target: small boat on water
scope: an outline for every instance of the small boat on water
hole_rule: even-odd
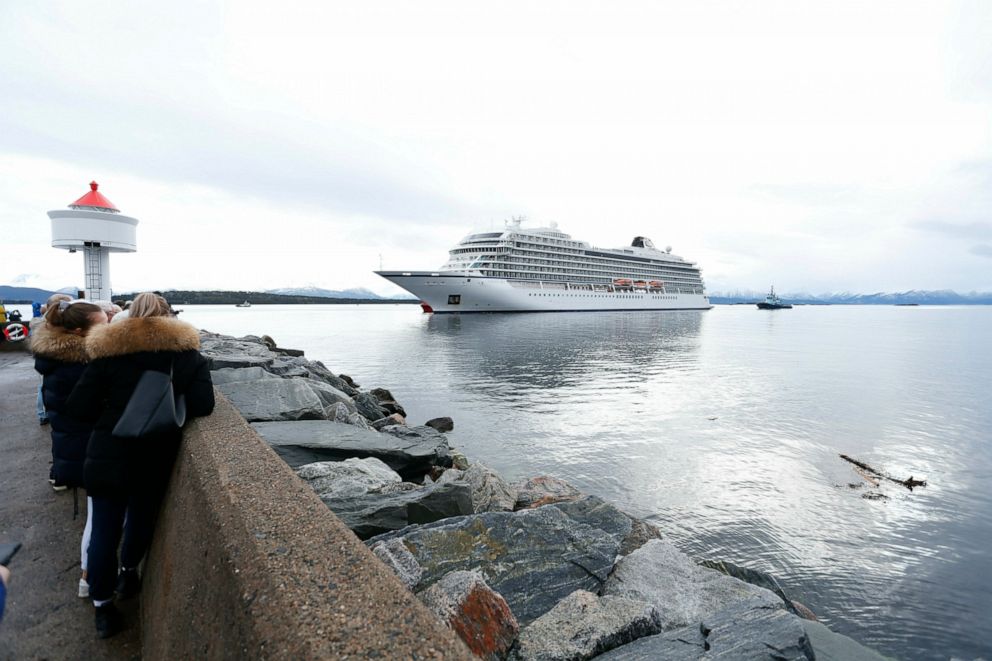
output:
[[[784,309],[790,309],[793,307],[791,304],[785,303],[774,293],[774,286],[772,286],[770,292],[766,297],[764,301],[756,304],[759,309],[767,310]]]
[[[236,307],[243,308],[247,308],[251,307],[251,303],[247,300],[246,300],[242,303],[240,303],[236,304]]]

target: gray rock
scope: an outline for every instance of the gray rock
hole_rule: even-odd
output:
[[[846,636],[832,631],[819,622],[803,620],[802,625],[809,639],[817,661],[892,661],[888,658]]]
[[[327,419],[344,424],[351,424],[348,417],[350,414],[347,407],[343,403],[337,402],[324,411]]]
[[[769,606],[760,596],[739,601],[688,626],[641,639],[607,653],[599,658],[614,661],[695,659],[696,658],[753,661],[811,661],[816,658],[801,620],[780,606]]]
[[[498,473],[481,463],[476,461],[459,477],[471,486],[473,506],[476,513],[491,511],[512,511],[516,500],[516,492]],[[443,479],[450,471],[446,471],[442,478]]]
[[[396,402],[392,401],[387,401],[385,402],[379,402],[379,407],[386,411],[389,414],[398,414],[406,418],[407,414],[404,408]]]
[[[276,359],[270,364],[265,367],[266,370],[275,375],[286,377],[296,377],[309,378],[310,374],[306,366],[307,360],[300,358],[290,358],[277,354]]]
[[[377,401],[382,402],[391,401],[395,402],[396,400],[392,393],[388,389],[380,388],[372,388],[369,392]]]
[[[323,404],[311,388],[302,379],[261,378],[253,381],[233,382],[225,383],[218,386],[221,391],[248,421],[287,421],[323,419],[325,415]]]
[[[277,356],[261,343],[253,341],[237,340],[226,336],[210,335],[201,335],[201,342],[200,353],[213,360],[213,367],[217,369],[233,367],[270,366]]]
[[[341,496],[332,493],[321,496],[322,501],[359,537],[363,539],[416,524],[423,524],[472,513],[471,490],[464,484],[449,483],[445,484],[432,484],[400,490],[385,490],[350,496]]]
[[[447,460],[448,446],[443,435],[438,434],[436,438],[401,438],[397,436],[359,428],[353,425],[324,420],[291,423],[283,422],[266,422],[254,424],[254,428],[290,466],[295,467],[319,461],[342,460],[351,457],[377,457],[405,478],[418,478],[435,464]]]
[[[453,420],[449,417],[439,417],[426,421],[425,426],[431,427],[440,432],[448,432],[454,429]]]
[[[520,633],[514,658],[521,660],[573,661],[584,660],[643,637],[660,633],[660,616],[653,605],[622,597],[608,596],[600,597],[588,591],[579,590],[569,595],[548,612],[533,622]]]
[[[391,413],[380,406],[377,399],[368,393],[357,392],[352,395],[358,411],[370,421],[374,421],[387,416]]]
[[[412,527],[376,538],[373,542],[401,539],[425,570],[417,589],[427,588],[447,573],[459,570],[476,570],[482,573],[488,584],[505,598],[520,623],[525,625],[551,609],[559,600],[578,589],[598,591],[611,570],[621,542],[606,532],[572,519],[554,506],[517,512],[491,512],[449,519],[422,526]]]
[[[330,371],[319,361],[314,361],[304,360],[305,366],[311,378],[318,379],[332,386],[351,397],[355,397],[359,392],[344,380]]]
[[[356,412],[348,414],[347,419],[348,423],[361,428],[373,431],[375,431],[371,424],[367,420],[364,416]]]
[[[650,540],[640,548],[619,561],[603,589],[602,594],[623,596],[653,604],[660,611],[663,631],[687,626],[734,604],[755,598],[770,608],[784,608],[784,604],[778,596],[766,589],[751,585],[711,569],[701,567],[670,543],[662,540]]]
[[[384,427],[398,425],[405,426],[406,422],[404,418],[397,414],[392,414],[390,415],[371,422],[371,427],[377,430],[382,430]]]
[[[450,450],[445,435],[429,427],[419,426],[392,425],[381,428],[383,433],[398,437],[409,443],[444,445],[445,450],[443,455],[439,455],[434,464],[446,468],[451,466]]]
[[[652,525],[633,517],[595,496],[585,496],[579,499],[557,503],[557,507],[573,518],[608,531],[622,540],[620,555],[627,555],[639,548],[650,539],[660,539],[660,532]]]
[[[351,458],[340,461],[316,462],[299,467],[296,471],[297,475],[306,481],[313,490],[320,495],[342,497],[362,495],[380,490],[388,485],[402,482],[402,478],[382,461],[373,457],[363,459]]]
[[[423,570],[413,555],[400,540],[396,539],[375,544],[371,548],[372,552],[397,575],[404,584],[411,590],[417,585],[423,574]]]
[[[311,388],[328,410],[332,408],[336,403],[340,403],[346,407],[348,413],[356,413],[357,409],[352,398],[343,392],[324,382],[316,379],[309,378],[301,380]],[[328,412],[328,419],[330,419],[329,410]]]
[[[338,377],[344,381],[350,386],[356,389],[360,389],[360,385],[353,380],[349,375],[343,374],[339,374]]]
[[[515,509],[520,510],[576,500],[582,497],[582,493],[577,489],[563,480],[549,476],[539,476],[514,484],[518,494]]]
[[[213,384],[218,386],[223,384],[237,382],[252,381],[267,378],[275,379],[279,377],[267,371],[261,367],[256,367],[233,368],[229,368],[214,369],[211,373],[211,377]]]

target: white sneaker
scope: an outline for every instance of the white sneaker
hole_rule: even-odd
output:
[[[81,578],[79,581],[78,590],[78,598],[89,598],[89,585],[86,580]]]

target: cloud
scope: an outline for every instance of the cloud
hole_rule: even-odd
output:
[[[992,239],[992,223],[979,221],[964,223],[954,223],[942,221],[922,221],[909,225],[916,229],[941,234],[949,237],[961,239]]]
[[[969,251],[972,254],[984,257],[992,258],[992,245],[983,244],[979,244],[971,247]]]

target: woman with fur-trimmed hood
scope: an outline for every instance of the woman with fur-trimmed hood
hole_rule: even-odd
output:
[[[107,317],[100,307],[89,302],[73,300],[66,296],[61,300],[49,301],[44,320],[33,325],[30,344],[35,360],[35,369],[43,376],[40,394],[51,430],[53,462],[48,479],[56,491],[84,486],[84,462],[88,443],[93,427],[92,422],[69,415],[66,411],[67,399],[82,375],[89,360],[85,345],[86,335],[91,329],[108,323]],[[83,598],[88,597],[88,548],[92,519],[92,501],[87,498],[87,521],[81,541],[81,575],[78,586],[78,595]]]
[[[93,501],[93,526],[89,551],[89,592],[96,608],[97,636],[110,637],[122,627],[122,620],[112,601],[115,585],[119,597],[133,596],[140,588],[137,569],[150,543],[157,510],[163,497],[182,436],[181,430],[133,438],[118,438],[112,434],[144,370],[172,373],[174,393],[185,395],[187,418],[211,414],[215,403],[209,361],[199,353],[199,333],[194,327],[173,317],[168,303],[158,295],[147,293],[135,297],[129,318],[101,328],[87,336],[86,348],[92,360],[68,401],[69,411],[95,422],[85,459],[84,483]],[[118,575],[117,549],[123,524],[124,535]]]
[[[47,310],[44,322],[33,326],[30,344],[35,360],[35,368],[42,376],[42,397],[51,427],[53,464],[50,480],[56,490],[83,486],[83,466],[87,444],[93,424],[66,414],[66,401],[82,374],[89,360],[85,345],[87,333],[94,327],[107,324],[107,317],[100,307],[89,302],[68,300],[55,303]]]

